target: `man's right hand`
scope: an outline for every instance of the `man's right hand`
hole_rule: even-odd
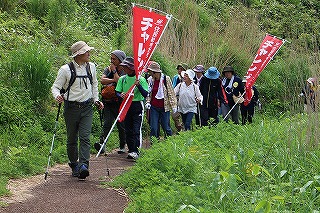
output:
[[[56,98],[56,100],[59,104],[60,103],[64,102],[64,99],[62,95],[58,95]]]

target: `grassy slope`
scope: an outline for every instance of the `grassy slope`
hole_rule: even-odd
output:
[[[311,118],[307,115],[290,118],[284,118],[280,121],[257,117],[252,125],[244,126],[222,123],[216,127],[199,129],[193,132],[185,132],[154,145],[150,150],[143,151],[142,156],[131,170],[118,178],[112,185],[123,186],[129,193],[131,202],[126,212],[247,212],[253,212],[257,210],[264,212],[274,211],[281,212],[289,211],[300,212],[306,212],[319,211],[320,167],[318,163],[320,151],[317,147],[318,140],[313,138],[308,130],[309,126],[307,120]],[[305,140],[311,136],[312,139],[306,144]]]

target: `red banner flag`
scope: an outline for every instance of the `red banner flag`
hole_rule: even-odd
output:
[[[135,85],[132,85],[126,94],[125,97],[122,102],[119,109],[118,121],[121,122],[124,120],[128,110],[129,109],[133,99],[134,95],[134,93]]]
[[[140,75],[144,67],[150,59],[152,54],[158,43],[164,31],[167,24],[171,17],[168,15],[161,15],[152,11],[152,9],[148,10],[135,6],[133,8],[133,46],[136,76]]]
[[[245,77],[246,77],[245,94],[246,92],[244,103],[245,106],[249,104],[251,100],[253,95],[252,92],[252,87],[257,79],[259,75],[266,66],[274,56],[283,44],[284,40],[275,37],[267,34],[260,46],[259,50],[258,50],[253,62],[250,67]]]
[[[155,12],[151,9],[144,9],[133,5],[132,12],[133,10],[133,43],[134,61],[134,65],[137,79],[139,79],[143,70],[150,59],[167,25],[171,18],[171,15],[161,15]],[[120,108],[119,117],[118,121],[122,122],[124,119],[133,99],[135,86],[132,86],[127,93],[126,98],[122,102]]]

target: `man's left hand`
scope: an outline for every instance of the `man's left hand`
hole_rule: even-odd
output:
[[[96,107],[100,110],[102,110],[104,107],[103,103],[100,101],[96,101],[95,103]]]

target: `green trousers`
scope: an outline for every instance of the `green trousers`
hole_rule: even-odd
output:
[[[64,111],[64,116],[66,125],[67,133],[67,152],[70,163],[77,163],[79,159],[79,166],[85,164],[89,167],[90,151],[90,137],[92,128],[93,110],[92,105],[90,104],[81,107],[77,106],[69,106],[65,104]],[[77,144],[79,140],[79,145]]]

